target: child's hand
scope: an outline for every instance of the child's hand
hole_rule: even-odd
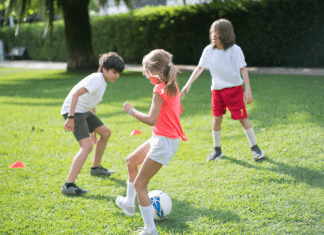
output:
[[[133,109],[133,106],[128,102],[126,102],[123,107],[123,109],[127,114],[132,107]]]
[[[180,114],[183,114],[184,110],[181,100],[180,102]]]
[[[253,99],[252,94],[250,90],[246,90],[244,94],[244,101],[247,103],[245,104],[249,104],[252,103]]]
[[[65,131],[74,131],[74,119],[72,119],[68,118],[65,123],[64,127],[63,127]]]
[[[185,96],[185,91],[187,95],[191,87],[191,85],[187,84],[182,88],[181,93],[181,94],[184,98]]]
[[[93,132],[90,137],[91,140],[93,145],[95,145],[97,142],[97,137],[95,132]]]

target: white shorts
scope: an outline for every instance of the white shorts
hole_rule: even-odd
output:
[[[179,144],[180,140],[178,139],[173,139],[162,136],[157,136],[153,134],[149,141],[150,145],[150,149],[147,155],[147,157],[148,157],[153,160],[164,165],[168,165],[169,162],[171,158],[177,151],[179,147]]]

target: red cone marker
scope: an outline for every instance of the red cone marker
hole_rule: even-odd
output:
[[[10,166],[10,168],[23,168],[26,166],[24,164],[19,161],[16,161],[15,163]]]
[[[130,135],[132,136],[136,135],[140,135],[143,133],[141,131],[137,130],[133,130]]]

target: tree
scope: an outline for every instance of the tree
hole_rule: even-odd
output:
[[[93,53],[91,33],[91,28],[88,7],[91,0],[0,0],[0,5],[6,5],[6,15],[7,19],[10,13],[15,12],[18,14],[18,22],[16,30],[16,36],[18,33],[20,24],[23,17],[27,15],[31,11],[37,11],[42,14],[44,14],[47,22],[45,32],[47,32],[47,26],[50,30],[50,39],[51,41],[53,28],[54,12],[58,13],[62,12],[64,16],[65,28],[65,37],[68,55],[67,61],[68,65],[68,70],[73,71],[92,70],[98,68],[98,59]],[[133,6],[131,0],[124,0],[132,15]],[[96,0],[99,6],[107,4],[107,0]],[[121,0],[115,0],[118,5]]]

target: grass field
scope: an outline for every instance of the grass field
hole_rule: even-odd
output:
[[[206,164],[206,158],[213,150],[211,130],[212,116],[210,105],[211,94],[210,90],[211,80],[209,74],[202,74],[193,85],[190,93],[182,101],[185,109],[181,122],[188,141],[182,142],[176,156],[150,181],[149,190],[162,189],[172,198],[173,210],[167,220],[155,223],[160,234],[324,234],[324,81],[323,77],[302,76],[250,75],[254,103],[247,106],[248,114],[254,128],[259,145],[266,153],[265,160],[253,162],[248,141],[239,122],[231,120],[229,112],[225,115],[222,127],[222,149],[225,155],[221,160]],[[115,204],[115,197],[126,194],[127,169],[124,160],[132,151],[151,136],[151,129],[123,112],[123,103],[129,100],[138,110],[148,113],[150,107],[153,87],[140,73],[126,72],[113,84],[109,83],[103,100],[96,108],[98,116],[113,132],[104,155],[102,166],[118,171],[110,178],[89,176],[89,170],[92,165],[93,151],[89,156],[76,182],[81,187],[91,191],[85,196],[79,197],[62,196],[60,189],[67,176],[73,157],[78,150],[78,145],[72,134],[63,130],[64,120],[60,115],[61,106],[70,89],[87,74],[60,71],[0,68],[0,234],[133,234],[143,223],[138,206],[134,217],[127,217]],[[8,167],[16,161],[24,162],[26,169],[12,169]],[[181,74],[179,78],[180,88],[184,85],[191,74]],[[129,136],[133,129],[142,130],[143,136]]]

